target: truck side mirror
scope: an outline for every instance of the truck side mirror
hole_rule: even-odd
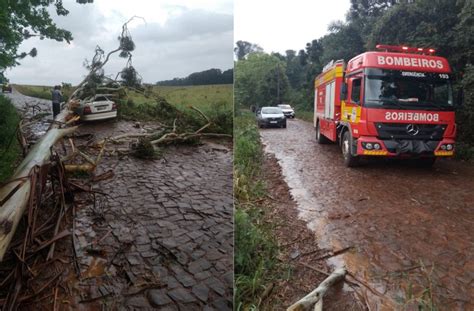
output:
[[[342,87],[341,85],[341,90],[340,99],[342,100],[346,100],[347,98],[347,84],[343,82]]]

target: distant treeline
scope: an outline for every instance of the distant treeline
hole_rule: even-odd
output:
[[[156,85],[163,86],[178,86],[199,85],[222,84],[233,84],[233,69],[230,69],[223,71],[219,69],[210,69],[200,72],[196,72],[191,74],[185,78],[175,78],[171,80],[160,81],[156,83]]]

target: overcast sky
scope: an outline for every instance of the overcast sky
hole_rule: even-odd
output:
[[[71,44],[34,38],[25,41],[20,47],[19,52],[28,51],[33,47],[38,48],[38,56],[34,58],[28,57],[22,60],[20,65],[8,71],[7,75],[12,83],[43,85],[52,85],[64,82],[78,84],[86,74],[83,64],[84,60],[92,57],[97,43],[106,52],[115,49],[118,45],[117,38],[121,31],[121,25],[134,15],[142,17],[147,21],[136,19],[128,27],[136,46],[133,56],[133,65],[142,76],[145,82],[153,83],[162,80],[186,76],[194,72],[215,68],[225,70],[233,67],[233,0],[223,0],[94,0],[94,4],[80,5],[74,0],[64,0],[64,6],[71,12],[66,17],[58,17],[55,13],[51,14],[55,22],[62,27],[72,32],[74,39]],[[117,56],[106,65],[105,72],[114,76],[123,68],[126,60]]]
[[[242,40],[258,44],[267,52],[279,52],[283,54],[288,49],[297,50],[304,49],[307,43],[319,38],[327,33],[328,24],[333,21],[340,20],[344,20],[347,12],[350,6],[350,0],[292,0],[280,1],[258,0],[235,0],[235,26],[234,41]]]

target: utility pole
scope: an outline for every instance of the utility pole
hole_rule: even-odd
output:
[[[277,105],[280,104],[281,104],[280,99],[280,67],[278,62],[277,69]]]

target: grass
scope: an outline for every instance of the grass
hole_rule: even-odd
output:
[[[47,86],[25,85],[20,85],[14,84],[16,85],[13,85],[15,89],[24,95],[42,99],[51,100],[51,90],[54,88],[51,86]],[[67,88],[67,87],[61,89],[62,93],[65,98],[69,96],[72,92],[73,88]]]
[[[15,108],[11,103],[10,100],[5,97],[0,95],[0,172],[0,182],[4,182],[11,176],[20,157],[21,151],[19,144],[16,138],[16,132],[19,121],[19,116]]]
[[[235,212],[234,216],[235,222],[235,240],[234,261],[235,283],[235,310],[254,310],[259,309],[262,295],[265,291],[266,286],[275,278],[278,263],[276,258],[278,253],[278,247],[269,227],[262,222],[264,209],[256,203],[265,193],[264,183],[260,176],[263,159],[263,154],[258,131],[255,120],[255,116],[248,112],[236,114],[234,133],[234,180]]]
[[[233,122],[233,85],[204,85],[202,86],[153,86],[153,92],[159,95],[188,117],[185,119],[195,127],[203,126],[206,122],[198,113],[190,108],[191,105],[201,110],[213,122],[213,126],[206,130],[209,132],[232,134]],[[144,121],[160,120],[169,116],[162,111],[159,103],[136,92],[130,91],[125,99],[121,100],[119,104],[119,116],[123,118]],[[51,100],[51,86],[16,85],[14,87],[22,94],[29,96]],[[71,94],[72,88],[63,88],[62,90],[65,97]]]
[[[201,86],[178,86],[174,87],[168,86],[154,86],[153,91],[186,115],[191,118],[190,122],[200,126],[204,125],[206,122],[196,111],[189,108],[192,106],[203,112],[214,124],[207,130],[210,132],[232,134],[233,124],[233,85],[205,85]],[[122,115],[136,119],[147,119],[159,117],[154,111],[156,108],[156,103],[142,95],[134,92],[130,92],[126,107]]]
[[[295,112],[296,117],[305,121],[313,123],[314,119],[313,120],[314,115],[313,111],[296,110],[298,111]]]
[[[434,311],[439,310],[439,309],[435,301],[436,295],[434,292],[435,284],[433,278],[433,273],[435,269],[434,265],[429,268],[420,260],[420,269],[421,279],[416,282],[413,282],[408,274],[403,273],[401,277],[405,280],[405,293],[404,297],[399,297],[400,306],[405,310],[411,310]]]

